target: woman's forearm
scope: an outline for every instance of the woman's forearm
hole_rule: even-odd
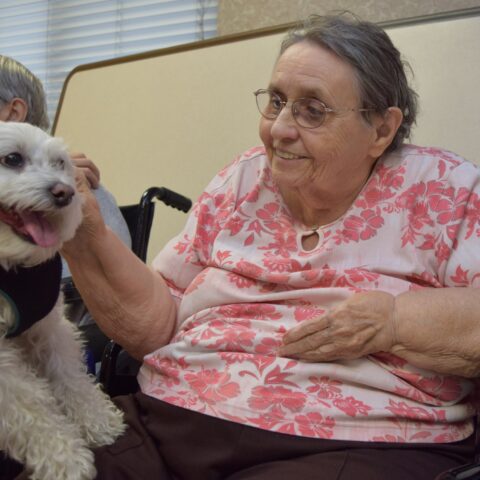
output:
[[[146,354],[167,343],[172,335],[175,323],[176,311],[175,304],[165,283],[160,275],[149,268],[122,243],[108,227],[96,228],[95,234],[77,235],[75,239],[65,245],[62,254],[67,261],[75,283],[89,311],[103,332],[122,346],[133,356],[140,359]]]
[[[395,302],[395,342],[392,348],[391,352],[419,367],[447,374],[454,374],[467,377],[476,377],[480,375],[480,288],[443,288],[441,289],[426,289],[407,292],[396,297]]]

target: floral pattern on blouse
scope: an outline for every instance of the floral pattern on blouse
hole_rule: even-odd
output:
[[[178,305],[177,330],[171,343],[146,356],[138,378],[144,393],[178,406],[259,428],[301,436],[347,440],[401,442],[452,442],[471,435],[474,410],[470,400],[475,385],[468,379],[423,370],[390,353],[382,352],[354,360],[312,364],[280,357],[276,353],[285,332],[302,321],[316,317],[358,291],[381,290],[397,295],[411,289],[480,286],[480,172],[476,166],[445,150],[408,145],[379,159],[367,183],[345,215],[320,229],[318,246],[307,252],[302,246],[302,237],[310,231],[292,218],[273,180],[263,146],[246,151],[214,178],[193,208],[183,231],[162,250],[152,265],[165,278]]]

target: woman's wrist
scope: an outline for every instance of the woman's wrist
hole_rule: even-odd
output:
[[[106,244],[108,243],[108,236],[113,233],[103,222],[94,228],[88,228],[88,230],[81,226],[73,238],[63,244],[60,254],[68,261],[91,256],[100,250],[104,249]]]

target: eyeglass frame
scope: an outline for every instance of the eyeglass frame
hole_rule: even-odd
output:
[[[366,112],[379,110],[376,108],[357,108],[333,109],[329,107],[323,102],[313,97],[302,97],[292,101],[290,106],[293,118],[299,127],[307,129],[312,129],[319,128],[324,122],[328,113],[334,113],[339,114],[349,112]],[[288,105],[289,101],[282,100],[279,94],[269,89],[259,89],[253,92],[256,98],[256,103],[259,113],[265,118],[269,120],[276,120],[280,114]],[[325,114],[320,123],[314,126],[305,126],[298,122],[298,110],[295,109],[295,104],[304,100],[315,100],[324,108]],[[282,108],[275,114],[266,115],[261,109],[258,103],[258,96],[261,94],[269,94],[272,96],[276,97],[282,106]]]

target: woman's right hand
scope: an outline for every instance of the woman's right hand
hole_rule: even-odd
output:
[[[73,239],[65,243],[60,253],[67,258],[74,257],[78,253],[79,249],[88,249],[91,241],[99,238],[105,233],[106,226],[103,218],[96,198],[91,189],[91,184],[86,171],[85,167],[76,167],[75,173],[77,192],[82,198],[82,222],[77,230]]]
[[[88,182],[89,187],[95,189],[99,187],[100,181],[100,171],[93,161],[89,158],[83,153],[74,153],[70,152],[70,157],[75,167],[76,167],[82,170]]]

